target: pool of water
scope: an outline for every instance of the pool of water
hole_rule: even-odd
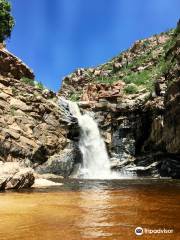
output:
[[[180,239],[180,182],[172,180],[160,180],[140,179],[138,180],[123,180],[103,181],[93,180],[60,180],[64,185],[54,187],[16,191],[6,192],[0,194],[0,240],[28,240],[56,240],[103,239],[114,240],[154,239],[173,240]],[[173,230],[173,233],[145,233],[139,237],[135,235],[135,228],[139,226],[147,230],[160,229],[168,229]]]

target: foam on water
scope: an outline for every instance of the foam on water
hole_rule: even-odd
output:
[[[77,118],[81,131],[80,135],[79,146],[80,149],[83,157],[83,165],[81,169],[80,170],[80,174],[83,178],[100,179],[107,179],[118,178],[117,174],[112,172],[110,168],[110,162],[106,149],[104,141],[100,134],[97,123],[96,122],[92,117],[87,114],[82,115],[77,104],[77,103],[69,101],[69,108],[72,115]]]

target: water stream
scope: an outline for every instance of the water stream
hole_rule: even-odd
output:
[[[81,151],[83,158],[83,165],[80,171],[84,178],[99,179],[108,179],[112,178],[112,174],[113,174],[110,169],[110,163],[108,155],[106,149],[104,141],[100,134],[97,123],[95,121],[92,117],[87,114],[82,115],[77,104],[77,103],[69,101],[69,108],[72,115],[77,118],[80,129],[80,134],[79,147]]]

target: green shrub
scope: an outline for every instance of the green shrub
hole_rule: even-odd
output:
[[[11,15],[11,7],[10,3],[6,0],[0,0],[0,42],[3,42],[6,38],[10,37],[12,29],[13,29],[14,25],[14,20],[12,16]]]
[[[151,82],[151,70],[145,70],[143,71],[138,73],[136,72],[132,72],[128,75],[123,78],[123,81],[127,84],[133,83],[139,86],[140,85],[146,85],[150,80]]]
[[[43,82],[37,82],[36,85],[39,89],[44,90],[45,88],[43,84],[41,83]]]
[[[167,40],[163,47],[164,51],[164,55],[165,54],[175,45],[176,41],[177,40],[173,37],[172,37],[168,40]]]
[[[76,102],[77,101],[80,99],[80,93],[72,93],[69,97],[70,101]]]
[[[119,80],[119,77],[117,76],[111,76],[105,77],[107,76],[100,76],[102,77],[97,77],[96,76],[95,81],[99,83],[111,84]]]
[[[138,89],[136,85],[132,83],[133,84],[128,84],[128,85],[124,87],[124,92],[127,94],[134,94],[138,92]]]
[[[143,43],[143,46],[146,47],[150,45],[150,42],[147,40],[146,39]]]
[[[15,116],[17,109],[15,106],[11,106],[10,109],[10,114],[13,116]]]
[[[152,57],[152,52],[148,53],[144,53],[144,55],[141,55],[131,61],[127,66],[127,70],[131,70],[133,68],[137,68],[141,66],[147,62],[149,62]]]
[[[161,60],[158,64],[156,68],[157,76],[161,76],[167,74],[173,64],[173,63],[167,60],[166,62],[163,58],[163,60]]]
[[[15,95],[16,93],[16,89],[13,85],[12,90],[12,94]]]
[[[35,82],[34,79],[31,79],[26,77],[22,77],[21,80],[23,82],[26,84],[27,84],[31,86],[35,86]]]
[[[32,86],[36,86],[38,88],[42,90],[46,89],[45,88],[42,82],[39,82],[33,79],[27,78],[28,77],[23,77],[22,76],[21,81],[28,85]]]

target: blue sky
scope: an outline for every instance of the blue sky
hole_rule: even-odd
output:
[[[7,45],[8,49],[23,60],[28,65],[33,69],[37,80],[42,82],[46,86],[51,89],[57,91],[60,87],[63,76],[67,75],[79,67],[86,67],[95,66],[102,63],[115,56],[123,50],[131,46],[134,41],[141,39],[166,30],[175,26],[180,16],[180,0],[32,0],[28,1],[22,0],[11,0],[12,6],[12,12],[16,21],[16,25],[12,33],[11,39],[7,40]]]

